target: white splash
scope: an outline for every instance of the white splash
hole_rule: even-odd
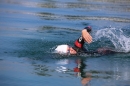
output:
[[[121,29],[111,28],[106,28],[104,29],[98,30],[95,35],[96,38],[97,36],[96,40],[98,40],[103,37],[104,37],[108,39],[112,42],[115,47],[115,49],[119,52],[130,52],[130,37],[126,37]]]

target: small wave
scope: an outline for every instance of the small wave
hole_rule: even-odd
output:
[[[35,14],[39,16],[40,16],[40,17],[45,19],[48,20],[66,20],[64,19],[69,20],[105,20],[109,21],[122,22],[128,22],[129,24],[130,20],[129,18],[116,17],[112,17],[100,16],[81,16],[83,15],[79,16],[78,14],[78,16],[74,14],[72,15],[67,15],[57,14],[44,12],[40,12],[40,13]]]
[[[112,28],[106,28],[104,29],[98,30],[95,35],[96,38],[97,36],[96,40],[98,40],[104,37],[110,40],[113,44],[115,48],[118,52],[123,52],[127,53],[130,52],[130,37],[126,37],[125,34],[124,34],[122,29]]]

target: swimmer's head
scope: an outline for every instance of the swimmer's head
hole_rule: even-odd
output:
[[[77,54],[77,51],[71,47],[70,47],[69,51],[70,49],[70,54],[75,55],[73,54]]]
[[[65,45],[58,45],[56,49],[55,50],[57,53],[62,54],[70,54],[73,55],[78,53],[70,46],[66,45]]]

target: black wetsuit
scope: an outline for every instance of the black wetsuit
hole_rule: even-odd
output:
[[[75,41],[73,49],[74,48],[78,53],[81,52],[87,52],[87,49],[84,48],[84,44],[85,42],[82,36],[81,36]]]
[[[74,49],[78,52],[77,53],[83,52],[87,52],[87,49],[84,48],[84,45],[85,41],[83,37],[81,36],[75,41],[73,49]],[[91,32],[91,27],[90,26],[86,26],[88,27],[83,28],[87,30],[87,32]]]
[[[77,54],[84,54],[82,53],[91,54],[111,54],[115,53],[115,51],[111,49],[107,48],[99,48],[96,50],[86,50],[88,49],[84,48],[84,44],[85,42],[82,36],[80,37],[75,41],[73,49],[76,50]]]

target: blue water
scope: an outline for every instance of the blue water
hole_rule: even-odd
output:
[[[83,86],[83,80],[91,79],[87,84],[89,86],[130,86],[130,53],[130,1],[128,0],[82,0],[71,0],[67,1],[61,0],[6,0],[0,0],[0,85],[3,86],[61,86]],[[85,47],[91,50],[103,47],[109,47],[120,53],[115,54],[105,55],[92,55],[68,56],[60,55],[53,53],[54,48],[58,45],[63,44],[68,44],[72,46],[74,42],[81,34],[81,30],[89,24],[93,29],[92,33],[93,41],[89,46],[86,42]],[[77,61],[81,60],[82,71],[78,73],[73,71],[78,66]],[[89,77],[83,78],[82,74]]]

